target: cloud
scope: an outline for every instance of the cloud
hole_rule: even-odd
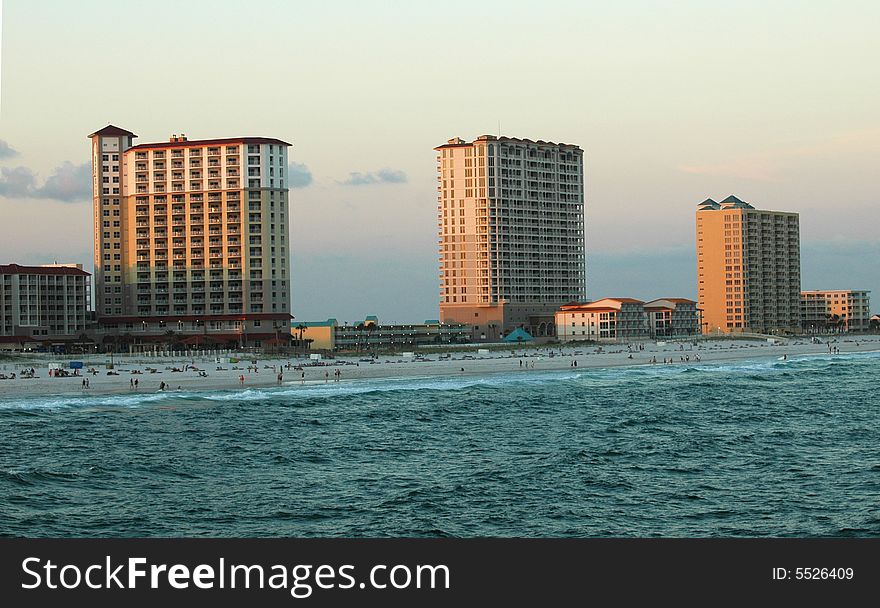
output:
[[[91,169],[88,163],[76,165],[66,160],[62,165],[56,167],[41,186],[37,185],[36,174],[28,167],[0,168],[0,197],[9,198],[20,198],[47,199],[65,202],[74,202],[87,200],[91,199]]]
[[[11,158],[17,156],[18,152],[14,149],[4,140],[0,140],[0,159]]]
[[[92,174],[90,165],[86,163],[79,165],[66,161],[49,176],[42,187],[37,190],[38,198],[46,198],[68,202],[90,199],[92,194],[91,187]]]
[[[30,198],[35,189],[35,175],[31,170],[25,167],[5,168],[0,168],[0,196],[7,198]]]
[[[354,186],[384,183],[403,183],[407,182],[407,176],[404,171],[389,169],[385,168],[378,171],[365,173],[355,172],[350,173],[348,178],[337,183],[348,186]]]
[[[308,167],[304,164],[293,162],[289,164],[288,171],[288,180],[290,188],[304,188],[312,184],[313,180],[312,174]]]

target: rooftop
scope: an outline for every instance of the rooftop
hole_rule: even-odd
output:
[[[214,139],[192,140],[182,140],[178,138],[172,141],[139,144],[131,147],[129,150],[155,149],[170,148],[191,147],[197,147],[210,145],[245,144],[269,144],[287,146],[293,145],[280,139],[261,137],[243,136],[239,137]]]
[[[138,136],[131,132],[113,125],[109,125],[93,133],[88,136],[90,138],[96,136],[127,136],[136,137]]]
[[[90,276],[90,273],[78,268],[67,266],[25,266],[13,263],[14,264],[0,265],[0,274],[21,275],[63,275]]]
[[[486,135],[481,135],[472,142],[467,142],[460,138],[453,138],[447,141],[447,143],[433,148],[437,150],[448,148],[472,146],[476,142],[521,143],[547,147],[557,147],[566,148],[574,150],[582,150],[579,146],[574,144],[556,143],[550,141],[525,139],[502,136]]]

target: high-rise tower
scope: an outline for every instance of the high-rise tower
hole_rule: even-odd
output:
[[[576,145],[484,135],[469,143],[456,138],[434,149],[438,152],[438,225],[440,268],[440,314],[442,322],[455,322],[473,325],[475,339],[496,340],[520,326],[537,337],[554,335],[553,314],[561,304],[582,300],[586,298],[583,151]]]
[[[708,199],[699,204],[696,214],[696,233],[698,268],[698,308],[702,314],[703,332],[739,333],[749,331],[762,333],[800,331],[800,274],[799,217],[797,213],[758,210],[734,196],[730,196],[720,203]]]
[[[192,141],[182,134],[173,136],[166,142],[133,145],[134,133],[111,125],[91,135],[94,179],[96,307],[99,325],[125,332],[201,331],[218,342],[256,343],[276,334],[279,326],[287,337],[290,317],[289,216],[286,168],[288,143],[273,138],[243,137]]]

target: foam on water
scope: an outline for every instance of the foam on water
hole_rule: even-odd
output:
[[[265,401],[292,403],[307,399],[335,398],[378,393],[391,393],[401,391],[460,391],[475,387],[500,388],[516,385],[524,386],[576,381],[583,385],[602,383],[617,384],[643,380],[661,381],[684,374],[735,376],[739,374],[812,373],[823,371],[837,364],[876,361],[880,356],[880,350],[837,355],[811,354],[794,356],[784,361],[771,357],[720,362],[696,362],[600,368],[583,368],[577,372],[571,370],[508,372],[480,375],[421,376],[348,380],[340,382],[300,384],[293,380],[280,387],[250,388],[243,390],[140,392],[97,395],[40,395],[20,397],[0,396],[0,410],[48,410],[134,408],[182,403],[213,402],[228,402],[243,403]]]

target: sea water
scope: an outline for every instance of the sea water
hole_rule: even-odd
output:
[[[535,370],[493,375],[369,380],[236,391],[21,397],[0,396],[0,536],[519,536],[530,537],[637,536],[872,536],[880,534],[880,352],[713,363],[542,372]]]

